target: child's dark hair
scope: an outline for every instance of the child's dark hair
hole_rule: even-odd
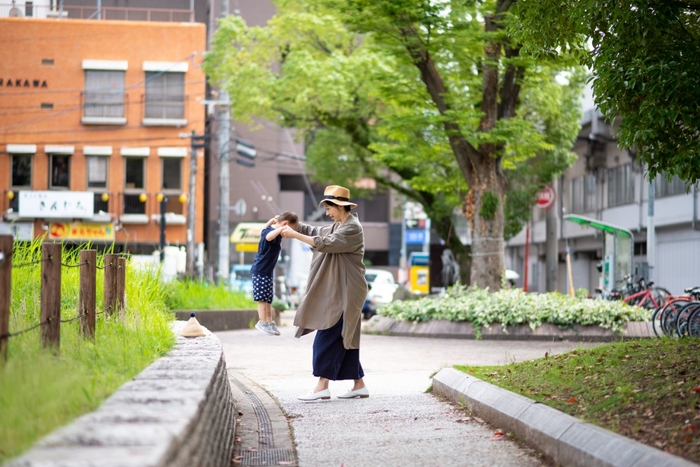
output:
[[[297,224],[299,221],[298,217],[296,213],[292,211],[287,211],[278,216],[278,222],[288,221],[289,224]]]

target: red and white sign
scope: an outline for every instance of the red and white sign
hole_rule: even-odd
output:
[[[556,192],[553,186],[549,185],[545,185],[539,192],[537,198],[536,205],[541,208],[546,209],[550,207],[554,202],[556,198]]]

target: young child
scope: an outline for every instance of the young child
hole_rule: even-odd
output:
[[[271,305],[274,294],[273,272],[281,250],[281,231],[288,226],[296,230],[298,222],[298,217],[294,212],[288,211],[269,220],[262,231],[257,253],[251,268],[253,287],[253,300],[258,302],[258,312],[259,320],[255,326],[259,330],[268,335],[281,335],[272,318],[272,309]]]

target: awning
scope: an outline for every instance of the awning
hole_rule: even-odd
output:
[[[569,214],[562,217],[565,219],[579,224],[585,226],[590,227],[610,233],[619,235],[621,234],[631,238],[633,238],[633,234],[627,229],[595,219],[588,218],[583,216],[573,214]]]

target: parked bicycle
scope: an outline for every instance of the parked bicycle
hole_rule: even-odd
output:
[[[669,296],[665,304],[656,309],[652,315],[652,325],[655,335],[659,337],[665,336],[672,337],[692,336],[696,337],[700,337],[700,286],[685,289],[684,292],[688,295],[674,296]]]

